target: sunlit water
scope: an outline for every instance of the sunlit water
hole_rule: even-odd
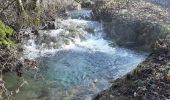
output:
[[[54,48],[55,41],[50,41],[48,47],[44,46],[49,42],[37,43],[34,37],[28,40],[25,46],[24,57],[30,59],[41,59],[41,63],[39,68],[26,72],[23,76],[28,82],[28,84],[21,87],[20,92],[16,94],[14,91],[14,97],[18,100],[80,100],[91,100],[92,97],[101,91],[110,87],[113,80],[131,71],[141,62],[145,59],[145,55],[140,53],[135,52],[127,49],[116,47],[110,46],[111,42],[103,38],[105,35],[102,28],[102,24],[94,21],[89,21],[90,17],[90,10],[84,10],[82,12],[78,11],[66,12],[73,18],[60,21],[56,25],[58,29],[54,30],[46,30],[42,31],[42,34],[46,34],[47,37],[52,37],[57,43],[61,42],[62,45],[58,48]],[[20,78],[8,73],[5,77],[6,81],[11,83],[6,86],[10,89],[13,90],[17,90],[17,86],[22,83],[22,78]],[[70,27],[74,27],[81,35],[77,33],[74,37],[70,35]],[[63,38],[67,40],[68,43],[63,42]],[[20,80],[19,82],[15,80]],[[62,37],[62,39],[60,38],[57,37]],[[87,19],[89,20],[82,20]]]
[[[170,8],[170,0],[146,0],[152,3],[157,4],[163,7]]]

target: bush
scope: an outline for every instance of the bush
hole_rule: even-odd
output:
[[[15,31],[13,29],[6,25],[0,20],[0,45],[10,46],[14,45],[14,43],[10,38]]]

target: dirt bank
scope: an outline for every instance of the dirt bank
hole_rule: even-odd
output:
[[[149,56],[145,61],[138,66],[135,70],[121,78],[114,81],[112,86],[110,89],[106,90],[99,94],[93,99],[96,100],[169,100],[170,98],[170,53],[170,43],[169,38],[161,41],[155,45],[156,47],[155,51],[151,54]]]
[[[160,38],[165,38],[168,33],[169,35],[170,29],[170,10],[158,5],[156,5],[150,2],[148,2],[141,0],[109,0],[105,1],[98,1],[95,6],[93,10],[94,14],[94,18],[98,20],[102,20],[105,25],[105,29],[107,32],[108,37],[110,37],[120,46],[124,46],[130,48],[138,49],[148,51],[149,51],[153,48],[151,46]]]

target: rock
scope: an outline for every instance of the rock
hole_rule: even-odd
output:
[[[72,4],[68,6],[68,9],[71,10],[81,10],[81,4],[77,2],[73,2]]]
[[[83,0],[81,4],[82,8],[92,8],[94,6],[94,2],[91,0],[85,0],[84,2]]]
[[[95,78],[94,83],[97,83],[99,81],[96,79]]]
[[[4,84],[4,81],[0,79],[0,86],[1,88]]]
[[[153,89],[157,88],[157,85],[153,84],[151,86],[152,90]]]
[[[137,95],[136,91],[135,93],[134,91],[134,97],[138,96]]]
[[[51,29],[55,29],[55,22],[53,21],[49,21],[45,23],[42,29],[44,30]]]
[[[142,69],[141,72],[143,74],[149,75],[147,74],[152,74],[152,69],[146,68],[148,69]]]

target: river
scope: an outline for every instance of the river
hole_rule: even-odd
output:
[[[112,41],[105,39],[106,33],[104,32],[102,23],[95,21],[91,20],[91,10],[75,10],[73,11],[66,11],[69,17],[65,19],[56,19],[55,25],[57,29],[53,30],[40,30],[40,36],[36,38],[33,36],[26,41],[24,47],[25,49],[23,58],[32,59],[36,60],[40,58],[40,66],[36,69],[29,70],[25,71],[22,78],[16,76],[11,73],[7,73],[4,77],[6,82],[6,85],[9,90],[17,90],[13,92],[15,100],[91,100],[93,96],[102,91],[110,87],[112,81],[126,74],[136,68],[138,64],[142,62],[146,57],[145,53],[141,53],[137,52],[127,49],[112,45]],[[22,84],[23,80],[27,81],[27,84],[25,84],[18,89],[17,87]],[[19,90],[19,93],[15,93]]]

